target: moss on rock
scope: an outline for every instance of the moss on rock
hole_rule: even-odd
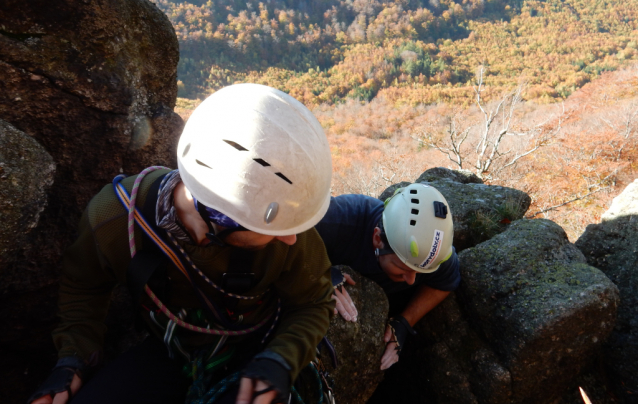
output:
[[[588,265],[579,250],[569,242],[564,230],[549,220],[517,220],[503,233],[460,254],[461,268],[463,280],[460,292],[464,306],[468,310],[472,322],[490,344],[512,375],[512,401],[519,403],[544,401],[556,396],[587,362],[587,357],[607,338],[613,327],[618,299],[618,290],[602,272]]]

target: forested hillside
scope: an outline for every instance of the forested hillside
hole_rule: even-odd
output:
[[[190,98],[202,97],[223,86],[238,81],[248,81],[266,84],[282,89],[309,105],[338,103],[350,98],[370,100],[380,93],[394,103],[416,104],[439,102],[470,103],[473,95],[471,84],[479,64],[486,67],[485,82],[491,87],[487,97],[524,80],[528,83],[525,99],[547,102],[563,99],[604,71],[616,69],[637,56],[638,2],[615,0],[512,0],[413,0],[393,1],[371,0],[288,0],[244,1],[226,0],[181,2],[168,0],[157,0],[157,5],[168,15],[174,26],[180,43],[179,85],[181,97]]]
[[[615,0],[458,0],[401,1],[343,0],[196,1],[180,3],[158,0],[158,5],[170,16],[180,41],[179,92],[177,111],[186,119],[202,98],[219,88],[237,82],[258,82],[286,91],[311,108],[326,130],[333,152],[333,194],[362,193],[376,196],[387,186],[400,181],[412,181],[427,168],[435,166],[472,170],[488,183],[520,188],[533,197],[529,217],[549,217],[563,226],[574,241],[589,223],[595,223],[614,195],[638,174],[638,45],[638,3]]]

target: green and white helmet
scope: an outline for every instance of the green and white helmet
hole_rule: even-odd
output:
[[[451,257],[453,250],[453,226],[452,213],[446,200],[440,192],[427,184],[415,183],[396,191],[394,196],[386,200],[382,218],[385,234],[392,250],[407,266],[420,273],[430,273],[436,271],[440,264]]]

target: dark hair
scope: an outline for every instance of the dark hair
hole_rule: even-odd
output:
[[[381,218],[377,224],[377,226],[380,230],[380,238],[384,245],[384,247],[379,249],[379,255],[395,254],[395,253],[392,249],[388,241],[383,224],[383,219]]]

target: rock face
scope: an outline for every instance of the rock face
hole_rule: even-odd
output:
[[[440,191],[448,202],[453,215],[454,223],[454,245],[458,252],[487,240],[506,229],[510,223],[523,217],[531,202],[530,196],[521,191],[511,188],[473,183],[465,184],[446,179],[425,182]]]
[[[511,375],[512,401],[518,403],[547,402],[561,394],[572,378],[587,362],[591,355],[611,333],[615,320],[618,301],[618,289],[601,271],[586,264],[583,256],[575,246],[569,243],[564,231],[550,220],[518,220],[506,231],[484,243],[460,253],[461,269],[463,280],[460,291],[461,300],[473,326],[491,346]]]
[[[4,121],[0,119],[0,224],[0,269],[14,261],[13,254],[26,241],[26,234],[38,224],[39,218],[47,203],[47,197],[46,192],[53,182],[53,176],[55,172],[55,165],[52,158],[35,140]],[[11,280],[6,280],[6,274],[3,274],[2,288],[6,287],[7,283],[14,284],[20,281],[19,276]]]
[[[588,265],[579,250],[569,242],[564,231],[550,220],[516,220],[502,233],[459,254],[462,279],[461,288],[436,307],[414,326],[419,334],[407,344],[399,362],[386,372],[385,377],[369,403],[401,402],[473,404],[555,403],[572,385],[575,376],[593,361],[614,327],[618,302],[618,290],[600,270]]]
[[[417,178],[415,182],[429,182],[446,179],[463,184],[471,184],[469,183],[481,184],[485,183],[480,178],[473,173],[467,170],[453,170],[441,167],[435,167],[425,171]]]
[[[620,301],[616,326],[605,348],[605,361],[619,387],[619,392],[623,394],[627,390],[620,387],[621,383],[629,389],[638,390],[638,223],[638,179],[627,187],[613,202],[609,210],[603,214],[601,224],[590,224],[575,244],[585,255],[588,264],[600,269],[610,278],[620,291]]]
[[[406,181],[395,184],[394,184],[387,188],[379,195],[378,199],[385,202],[385,200],[389,198],[394,195],[394,192],[399,188],[401,188],[407,186],[411,184],[410,182],[404,182]]]
[[[388,301],[381,287],[347,267],[340,266],[343,272],[350,274],[357,284],[348,287],[348,291],[359,312],[357,323],[347,322],[338,315],[333,318],[327,336],[337,352],[339,363],[337,369],[332,369],[331,360],[326,349],[321,350],[321,360],[328,370],[331,377],[335,382],[335,394],[338,402],[354,404],[361,404],[366,403],[383,377],[383,373],[380,369],[380,359],[386,346],[383,340],[388,309]]]
[[[505,230],[510,223],[516,220],[521,219],[530,206],[531,198],[523,192],[512,188],[486,185],[475,175],[464,171],[457,171],[436,167],[426,171],[414,182],[423,182],[436,188],[446,199],[453,214],[454,226],[454,246],[458,252],[484,241]],[[384,200],[392,195],[397,188],[407,186],[409,182],[404,182],[388,187],[378,198]]]
[[[3,0],[0,4],[0,117],[41,145],[52,158],[57,170],[53,173],[49,162],[40,167],[40,177],[21,184],[25,190],[41,188],[48,202],[35,228],[25,235],[20,248],[12,252],[10,263],[4,258],[0,262],[0,320],[5,326],[0,329],[0,357],[8,358],[4,368],[15,370],[17,376],[7,375],[0,383],[11,383],[11,388],[0,385],[0,391],[13,391],[22,403],[42,377],[36,375],[38,366],[50,369],[50,332],[54,321],[56,286],[62,250],[72,242],[80,215],[90,198],[120,172],[133,174],[150,165],[175,166],[175,147],[183,122],[173,111],[176,98],[176,69],[179,56],[177,40],[169,19],[148,0],[112,0],[100,2],[34,1]],[[51,181],[53,174],[53,184],[48,190],[40,185]],[[40,193],[32,201],[45,201]]]

